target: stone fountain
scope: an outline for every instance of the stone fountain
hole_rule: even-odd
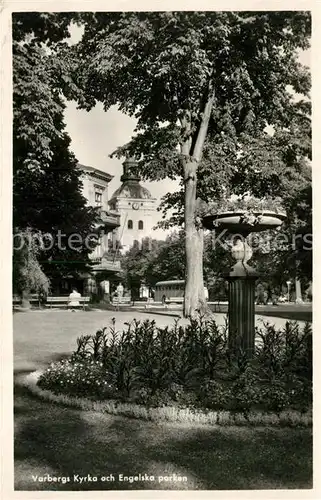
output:
[[[247,263],[252,257],[252,249],[247,240],[248,235],[253,232],[257,232],[274,229],[280,226],[286,217],[285,213],[281,213],[267,210],[253,211],[248,215],[246,211],[239,210],[235,211],[228,211],[203,217],[203,224],[206,229],[214,230],[215,228],[226,229],[229,234],[234,236],[234,244],[231,249],[231,255],[237,261],[225,277],[229,285],[228,300],[229,348],[230,352],[236,354],[241,348],[249,357],[253,354],[255,346],[255,282],[258,277],[257,271]]]

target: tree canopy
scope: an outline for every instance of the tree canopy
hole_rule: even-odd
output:
[[[40,233],[50,233],[56,241],[50,250],[37,252],[37,258],[41,261],[43,270],[51,276],[59,276],[76,273],[87,268],[89,250],[84,243],[86,236],[94,231],[94,224],[97,216],[94,210],[86,206],[86,201],[81,192],[82,185],[76,159],[70,150],[70,139],[65,130],[64,113],[65,105],[64,96],[70,97],[76,89],[70,76],[72,67],[68,62],[68,46],[65,40],[69,35],[68,27],[74,15],[66,13],[15,13],[13,17],[13,215],[14,227],[22,231],[28,228],[35,234]],[[77,252],[66,245],[68,235],[77,233],[82,241]],[[57,240],[58,231],[66,235],[63,244],[59,248]]]
[[[292,127],[295,120],[308,113],[306,101],[293,99],[293,92],[308,97],[310,88],[309,71],[299,62],[298,51],[309,48],[311,21],[309,12],[293,11],[243,12],[143,12],[85,13],[81,15],[84,31],[83,39],[73,48],[73,56],[77,64],[77,84],[83,93],[78,100],[80,107],[90,110],[97,102],[102,102],[106,111],[115,104],[122,111],[138,119],[134,138],[115,152],[119,156],[131,155],[138,159],[142,176],[151,180],[181,177],[183,191],[186,264],[185,314],[190,315],[204,303],[202,275],[203,231],[197,211],[200,204],[197,199],[201,192],[214,199],[223,194],[225,185],[238,177],[240,189],[251,183],[246,169],[236,165],[241,151],[253,149],[252,138],[258,147],[267,124],[279,131]],[[179,194],[167,200],[177,202]]]
[[[165,241],[148,238],[144,238],[141,243],[136,242],[128,252],[122,256],[121,261],[125,280],[129,288],[134,288],[138,289],[143,282],[149,287],[153,287],[158,281],[172,279],[184,279],[185,271],[184,233],[180,232],[172,232]]]
[[[63,114],[64,98],[77,100],[80,108],[91,110],[97,102],[102,102],[105,110],[115,105],[123,112],[137,119],[136,131],[129,143],[120,146],[114,154],[118,156],[133,156],[139,160],[140,173],[145,179],[177,178],[181,179],[181,192],[167,195],[162,208],[175,207],[174,222],[184,222],[186,266],[185,314],[189,315],[204,303],[203,280],[203,229],[200,217],[207,201],[226,198],[231,193],[261,196],[271,193],[282,197],[291,216],[291,230],[302,228],[308,233],[311,220],[310,168],[306,159],[310,154],[311,135],[309,94],[311,82],[308,69],[301,64],[297,54],[310,46],[311,13],[302,11],[174,12],[18,13],[13,17],[14,93],[14,158],[15,224],[24,226],[27,220],[44,230],[53,224],[52,219],[60,214],[62,223],[67,219],[67,229],[78,224],[80,232],[91,229],[94,215],[87,210],[79,192],[79,179],[75,169],[75,159],[69,151],[70,140],[64,130]],[[66,41],[71,21],[82,23],[85,32],[78,44],[69,46]],[[59,172],[61,194],[55,203],[54,189],[48,188]],[[37,201],[26,204],[26,215],[21,212],[27,198],[26,185]],[[52,207],[39,205],[41,197],[48,194]],[[296,257],[306,264],[306,260],[299,247]],[[274,130],[273,136],[266,133],[267,126]],[[66,206],[66,199],[70,200],[69,215]]]
[[[137,118],[137,133],[129,144],[119,150],[120,155],[127,151],[143,160],[140,164],[142,174],[151,179],[181,175],[180,154],[177,146],[184,143],[187,135],[192,143],[189,153],[192,156],[206,100],[213,90],[215,95],[211,113],[211,136],[216,138],[215,145],[221,136],[228,134],[229,140],[248,129],[262,130],[268,123],[284,126],[290,123],[292,115],[299,112],[304,103],[294,103],[289,86],[299,94],[308,95],[310,88],[310,79],[307,69],[300,64],[297,50],[309,48],[310,24],[310,14],[306,12],[281,12],[170,12],[86,13],[81,16],[86,30],[81,42],[73,48],[78,61],[77,81],[85,96],[85,101],[79,103],[82,108],[90,109],[98,102],[103,102],[105,110],[116,104],[120,110]]]

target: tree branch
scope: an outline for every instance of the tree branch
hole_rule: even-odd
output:
[[[186,111],[185,116],[180,120],[183,133],[184,136],[186,136],[185,139],[181,144],[181,153],[186,157],[190,155],[191,147],[192,143],[192,139],[190,135],[191,129],[191,124],[190,111]]]
[[[193,159],[198,162],[201,160],[202,153],[204,144],[206,137],[210,118],[213,105],[215,98],[215,94],[214,89],[210,87],[209,92],[209,96],[205,105],[201,123],[199,129],[193,152]]]

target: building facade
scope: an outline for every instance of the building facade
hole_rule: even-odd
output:
[[[83,165],[78,163],[78,167],[81,172],[81,180],[83,185],[82,194],[87,200],[88,205],[98,208],[100,217],[98,222],[100,238],[97,246],[90,256],[92,263],[92,273],[85,279],[85,283],[83,289],[83,294],[92,294],[103,295],[108,298],[112,290],[112,284],[116,285],[119,281],[118,275],[121,269],[119,258],[112,250],[118,229],[120,226],[120,215],[108,207],[108,185],[113,178],[113,176],[99,169]]]
[[[140,184],[140,178],[137,174],[137,162],[132,159],[128,159],[123,164],[123,174],[121,178],[122,185],[114,192],[109,201],[109,206],[111,211],[120,215],[120,225],[114,234],[117,240],[120,244],[120,248],[122,253],[126,252],[136,241],[140,242],[143,238],[151,236],[155,222],[155,217],[157,210],[157,199],[152,197],[151,192]]]

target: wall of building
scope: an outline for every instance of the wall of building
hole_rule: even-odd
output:
[[[82,193],[87,200],[88,205],[93,206],[101,205],[103,210],[108,210],[108,182],[92,177],[89,173],[85,173],[81,176],[82,184],[83,182]],[[101,193],[101,202],[96,202],[96,193]]]
[[[82,191],[83,196],[87,199],[87,204],[90,206],[101,206],[102,210],[108,212],[109,208],[108,203],[108,180],[99,179],[90,172],[83,172],[81,179],[83,184]],[[108,253],[110,244],[113,238],[112,229],[107,233],[102,235],[99,243],[91,255],[91,260],[96,261],[104,257]]]
[[[97,259],[101,258],[108,251],[109,245],[107,240],[113,241],[113,245],[115,246],[116,241],[120,241],[122,247],[121,252],[123,253],[133,246],[135,240],[139,242],[146,237],[153,237],[153,228],[155,224],[155,214],[157,210],[157,200],[150,198],[142,198],[140,199],[120,196],[112,200],[112,203],[109,207],[108,200],[108,182],[97,178],[90,172],[85,171],[82,176],[83,188],[83,195],[88,201],[89,205],[94,206],[98,205],[95,193],[102,192],[101,203],[102,209],[106,211],[111,210],[118,212],[120,215],[120,227],[103,239],[94,252],[92,258]]]
[[[124,199],[117,199],[117,205],[120,216],[120,226],[118,230],[118,238],[121,242],[122,248],[122,252],[127,251],[133,244],[135,240],[140,241],[144,238],[152,236],[152,230],[155,224],[154,216],[157,208],[156,204],[156,200],[146,199],[141,199],[128,198]]]

